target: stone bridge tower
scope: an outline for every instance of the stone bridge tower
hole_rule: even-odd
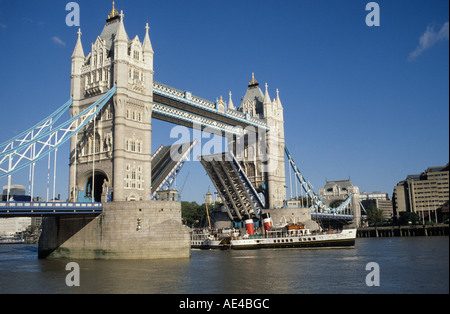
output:
[[[100,35],[91,46],[91,52],[86,56],[83,50],[80,30],[72,58],[71,92],[73,100],[71,110],[72,117],[99,99],[115,85],[115,94],[99,113],[95,120],[71,138],[69,188],[71,201],[84,202],[103,201],[101,215],[69,217],[47,217],[43,223],[43,231],[39,241],[38,253],[40,258],[118,259],[186,258],[190,256],[190,242],[189,231],[181,223],[181,203],[170,201],[151,201],[151,117],[153,101],[153,51],[146,25],[143,43],[137,37],[129,40],[123,23],[124,15],[116,10],[113,3],[113,8]],[[108,198],[112,202],[103,202]]]
[[[137,36],[133,39],[129,38],[125,30],[123,13],[119,13],[114,6],[101,33],[91,45],[91,51],[85,56],[81,41],[81,31],[78,32],[78,39],[72,57],[71,92],[73,98],[72,117],[93,103],[116,84],[117,91],[110,101],[98,115],[95,121],[71,139],[69,196],[72,201],[104,201],[106,197],[114,201],[151,200],[151,118],[153,95],[152,89],[153,81],[153,51],[149,36],[148,23],[145,28],[145,35],[142,44]]]
[[[245,95],[242,99],[240,107],[237,110],[254,117],[265,120],[270,130],[267,132],[259,130],[248,130],[242,138],[237,138],[230,142],[229,148],[243,165],[246,173],[255,188],[264,195],[266,208],[278,208],[283,206],[286,198],[284,150],[285,145],[283,109],[277,88],[276,93],[276,98],[271,100],[268,90],[268,85],[265,83],[265,94],[261,91],[259,84],[253,73]],[[229,107],[233,109],[233,104],[230,93]]]

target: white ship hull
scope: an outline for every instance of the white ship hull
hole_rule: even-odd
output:
[[[230,247],[230,237],[226,237],[218,238],[217,237],[206,234],[196,234],[191,237],[191,248],[196,249],[229,249]]]
[[[193,236],[191,240],[191,248],[204,249],[232,249],[236,250],[249,249],[280,248],[317,248],[340,247],[353,247],[356,239],[356,229],[347,229],[337,233],[310,233],[309,230],[301,230],[285,232],[268,232],[264,235],[237,237],[226,237],[218,238],[207,235],[198,236]]]
[[[238,250],[241,249],[252,249],[275,248],[316,248],[339,247],[350,247],[354,246],[356,237],[356,229],[348,229],[338,233],[323,233],[299,235],[297,234],[286,234],[280,235],[268,233],[265,237],[258,237],[243,239],[232,239],[230,242],[230,248]]]

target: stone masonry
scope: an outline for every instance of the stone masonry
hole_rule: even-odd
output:
[[[181,224],[181,203],[177,202],[163,201],[146,202],[142,201],[130,202],[119,202],[105,203],[103,213],[96,217],[56,217],[46,218],[43,223],[43,231],[39,243],[39,258],[48,258],[93,259],[146,259],[169,258],[190,258],[190,237],[188,228]]]
[[[190,236],[188,228],[181,224],[181,203],[172,201],[151,201],[151,117],[153,102],[153,51],[149,36],[149,28],[146,24],[144,40],[141,44],[137,36],[130,40],[123,25],[124,13],[119,14],[113,6],[102,32],[91,46],[91,52],[85,56],[81,42],[81,30],[78,31],[78,39],[72,56],[71,95],[73,99],[71,115],[76,115],[99,98],[116,84],[116,93],[91,124],[72,137],[69,164],[69,199],[75,202],[103,201],[103,213],[96,217],[60,216],[46,218],[43,222],[43,231],[39,241],[38,256],[42,258],[99,259],[133,259],[190,258]],[[109,202],[104,202],[109,194]]]
[[[149,35],[149,25],[145,26],[145,33],[143,43],[136,35],[133,40],[129,38],[124,25],[124,14],[113,8],[101,33],[92,45],[89,54],[85,56],[81,40],[81,31],[78,32],[78,39],[72,55],[71,92],[73,103],[71,110],[72,117],[92,104],[115,85],[117,89],[112,99],[102,110],[95,119],[95,123],[91,123],[71,139],[69,166],[69,198],[73,201],[84,202],[93,200],[99,202],[103,187],[109,188],[113,201],[149,201],[151,193],[151,121],[153,101],[153,51]]]

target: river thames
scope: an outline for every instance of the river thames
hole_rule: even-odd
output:
[[[355,248],[341,249],[278,249],[239,251],[199,251],[193,250],[190,259],[166,260],[43,260],[37,259],[37,245],[0,245],[0,294],[17,293],[21,294],[46,293],[113,293],[126,294],[130,293],[161,294],[355,294],[417,294],[449,294],[449,237],[445,236],[429,237],[357,238]],[[68,262],[77,262],[80,269],[79,286],[66,286],[66,277],[71,272],[65,268]],[[379,267],[379,286],[370,286],[366,285],[366,277],[371,277],[371,270],[366,270],[366,264],[375,262]]]

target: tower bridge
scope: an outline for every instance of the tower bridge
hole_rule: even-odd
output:
[[[155,81],[153,84],[153,105],[152,117],[158,119],[189,127],[191,127],[195,124],[225,133],[243,136],[243,129],[248,128],[249,126],[266,131],[270,129],[264,120],[249,114],[237,110],[233,107],[227,106],[221,98],[218,102],[212,102],[193,95],[187,91],[182,91]]]
[[[213,102],[179,89],[155,81],[153,68],[154,54],[147,23],[143,42],[136,35],[132,40],[127,34],[124,24],[124,14],[113,7],[100,34],[92,44],[90,53],[85,54],[80,29],[71,59],[71,99],[51,115],[20,135],[0,145],[0,177],[7,177],[9,184],[14,173],[28,167],[33,181],[35,164],[70,139],[69,174],[69,201],[57,207],[46,204],[0,203],[0,216],[23,215],[33,206],[35,214],[60,217],[47,218],[40,246],[41,256],[93,258],[103,251],[102,258],[146,258],[187,256],[189,237],[181,222],[180,203],[153,201],[156,190],[169,185],[185,159],[169,160],[168,147],[162,147],[152,156],[151,149],[152,118],[220,134],[228,138],[228,152],[218,154],[212,159],[201,156],[202,164],[225,203],[230,220],[240,220],[250,217],[257,221],[264,210],[283,207],[286,197],[285,154],[301,186],[313,201],[312,215],[352,220],[355,216],[341,213],[351,202],[351,196],[338,208],[330,208],[318,197],[303,177],[285,146],[283,108],[278,90],[274,99],[270,98],[267,83],[263,93],[253,73],[240,107],[235,107],[230,95],[229,101],[220,100]],[[73,218],[73,214],[87,202],[101,202],[90,213],[79,209],[80,218]],[[57,124],[63,112],[70,110],[71,119]],[[136,244],[131,249],[125,246],[128,240]],[[196,143],[189,143],[189,150]]]

